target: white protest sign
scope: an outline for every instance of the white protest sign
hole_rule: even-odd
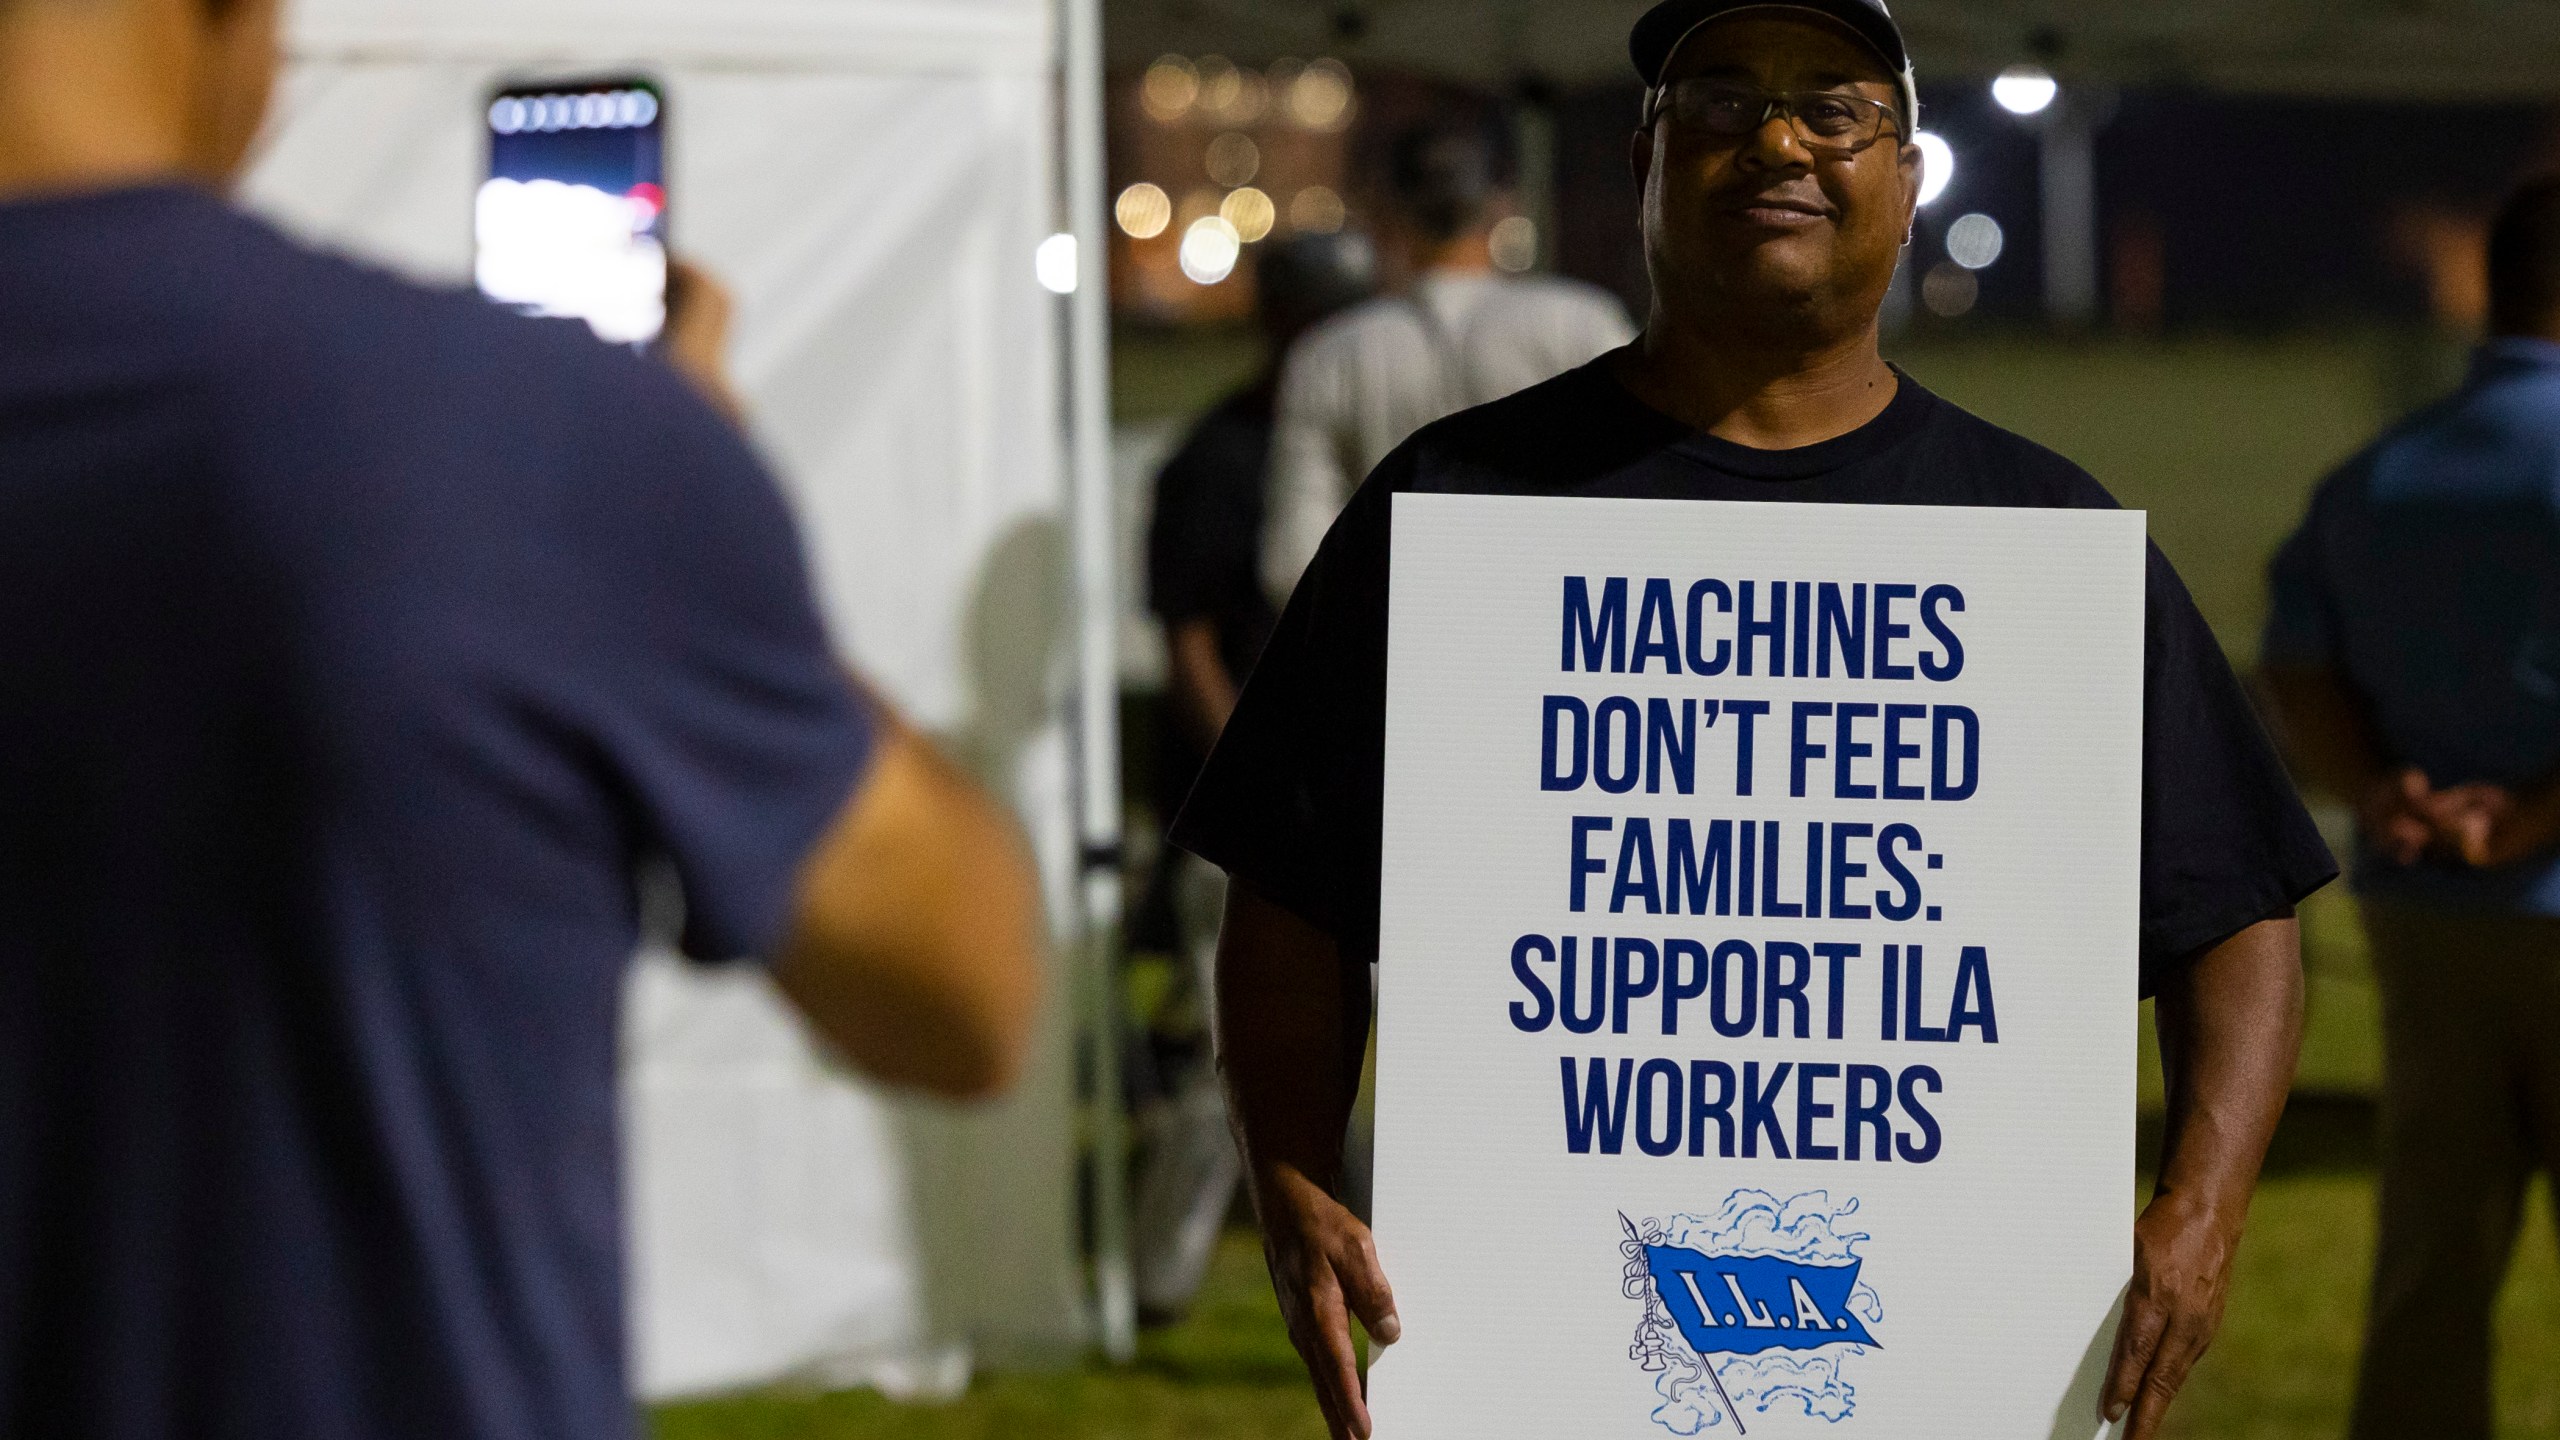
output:
[[[1375,1234],[1406,1336],[1373,1365],[1370,1397],[1381,1440],[1650,1440],[1667,1435],[2085,1440],[2131,1254],[2144,615],[2144,517],[2126,512],[1397,495],[1394,514],[1377,1087]]]

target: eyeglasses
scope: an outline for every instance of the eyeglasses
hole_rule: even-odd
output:
[[[1719,139],[1738,140],[1757,132],[1774,117],[1787,116],[1798,139],[1809,149],[1836,154],[1854,153],[1875,143],[1890,128],[1899,136],[1900,120],[1894,105],[1834,90],[1768,91],[1754,86],[1706,78],[1688,78],[1648,91],[1645,124],[1666,113],[1679,128]]]

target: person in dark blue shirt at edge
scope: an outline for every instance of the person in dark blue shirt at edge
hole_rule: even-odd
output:
[[[2368,1329],[2351,1433],[2358,1440],[2421,1435],[2463,1440],[2492,1434],[2490,1327],[2533,1171],[2560,1169],[2560,178],[2525,185],[2505,205],[2490,238],[2491,330],[2459,392],[2403,421],[2321,484],[2303,524],[2271,565],[2272,603],[2261,659],[2285,738],[2305,781],[2354,806],[2361,835],[2355,877],[2381,993],[2385,1046],[2380,1227]]]
[[[820,625],[785,502],[734,431],[667,365],[600,344],[576,322],[534,321],[303,250],[219,200],[261,124],[275,63],[276,0],[0,0],[0,1435],[128,1440],[625,1440],[637,1430],[627,1382],[615,1072],[620,986],[641,933],[638,870],[662,867],[682,887],[684,948],[703,961],[757,955],[814,1026],[871,1076],[958,1097],[994,1093],[1018,1069],[1035,1003],[1040,928],[1032,870],[1003,813],[839,668]],[[680,315],[672,353],[715,367],[718,335]]]
[[[1400,491],[1992,506],[2111,506],[2112,498],[2076,465],[1940,401],[1879,356],[1878,314],[1913,221],[1923,165],[1904,41],[1879,0],[1664,0],[1637,23],[1630,48],[1648,100],[1631,148],[1654,300],[1647,331],[1632,345],[1553,381],[1427,427],[1378,467],[1338,520],[1291,599],[1172,838],[1229,871],[1232,882],[1218,971],[1218,1046],[1276,1293],[1336,1438],[1370,1433],[1350,1325],[1391,1344],[1401,1325],[1368,1231],[1338,1197],[1344,1130],[1368,1034],[1369,965],[1397,963],[1378,954],[1389,499]],[[2303,986],[2294,904],[2337,872],[2237,680],[2180,582],[2155,547],[2147,562],[2140,989],[2155,995],[2170,1102],[2157,1191],[2135,1224],[2133,1273],[2100,1407],[2148,1440],[2219,1324],[2233,1256],[2297,1059]]]

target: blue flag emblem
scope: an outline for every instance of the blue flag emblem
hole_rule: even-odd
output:
[[[1861,1275],[1869,1235],[1851,1224],[1861,1204],[1854,1196],[1836,1204],[1824,1190],[1783,1198],[1764,1191],[1738,1188],[1712,1210],[1637,1220],[1619,1213],[1622,1293],[1644,1306],[1627,1353],[1661,1399],[1650,1417],[1673,1436],[1695,1437],[1730,1424],[1735,1440],[1748,1440],[1757,1418],[1777,1411],[1837,1425],[1855,1414],[1860,1396],[1851,1373],[1869,1351],[1882,1348],[1870,1327],[1884,1320],[1883,1302]]]
[[[1772,1349],[1811,1350],[1838,1343],[1881,1347],[1849,1305],[1861,1262],[1853,1258],[1844,1264],[1813,1264],[1767,1256],[1715,1257],[1695,1249],[1648,1244],[1644,1255],[1658,1295],[1690,1348],[1698,1354],[1755,1355]]]

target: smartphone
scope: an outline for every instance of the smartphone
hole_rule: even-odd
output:
[[[582,319],[607,342],[644,347],[656,339],[666,321],[668,202],[665,171],[666,105],[662,87],[650,79],[634,76],[572,83],[504,85],[492,94],[485,109],[490,164],[475,203],[475,279],[483,295],[531,314]]]

